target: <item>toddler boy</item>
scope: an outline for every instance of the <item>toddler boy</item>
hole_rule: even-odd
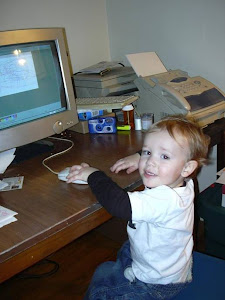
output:
[[[171,299],[191,281],[192,277],[193,224],[194,220],[194,187],[191,177],[195,176],[197,171],[206,161],[208,152],[209,138],[204,135],[200,127],[193,121],[183,116],[170,116],[154,124],[145,135],[141,156],[137,153],[118,161],[111,167],[111,171],[116,172],[126,169],[130,172],[138,168],[145,187],[144,191],[126,192],[101,171],[84,163],[72,167],[68,176],[68,183],[78,179],[87,181],[99,202],[113,215],[128,220],[127,230],[129,241],[125,243],[119,252],[117,262],[106,262],[98,267],[93,277],[87,293],[85,299],[130,299]]]

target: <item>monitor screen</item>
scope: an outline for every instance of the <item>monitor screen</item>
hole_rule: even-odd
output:
[[[75,101],[68,56],[68,50],[66,49],[65,32],[62,28],[49,28],[45,29],[31,29],[0,32],[0,139],[0,151],[2,151],[30,143],[61,132],[77,123],[77,117]]]

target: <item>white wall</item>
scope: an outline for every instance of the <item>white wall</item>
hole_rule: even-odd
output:
[[[199,75],[211,81],[225,92],[225,0],[118,0],[106,0],[106,6],[108,18],[111,60],[121,60],[125,65],[129,64],[125,56],[125,54],[153,51],[157,53],[167,69],[180,69],[188,72],[190,76],[195,76]],[[200,192],[216,180],[216,145],[210,156],[211,160],[211,164],[206,167],[203,167],[198,177],[199,186]]]
[[[225,0],[137,0],[106,0],[106,5],[108,17],[110,45],[111,56],[113,60],[122,60],[125,64],[129,64],[126,60],[125,55],[131,53],[154,51],[158,54],[167,69],[175,69],[179,68],[188,72],[190,76],[200,75],[214,83],[225,92]]]
[[[17,29],[32,28],[55,27],[64,27],[66,31],[72,64],[73,72],[76,72],[85,67],[87,67],[102,60],[109,60],[109,44],[105,0],[6,0],[2,0],[0,6],[0,31]]]

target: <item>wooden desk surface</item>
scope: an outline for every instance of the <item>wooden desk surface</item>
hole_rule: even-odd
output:
[[[5,173],[4,177],[24,176],[24,189],[0,193],[0,205],[18,212],[17,221],[0,229],[0,283],[51,254],[112,217],[99,205],[88,186],[69,184],[58,180],[57,176],[52,173],[42,165],[42,160],[51,153],[41,155],[16,165],[11,165]],[[131,190],[139,186],[141,182],[137,171],[129,175],[124,172],[117,174],[111,173],[109,169],[112,164],[122,157],[132,154],[141,149],[144,135],[140,131],[122,132],[115,134],[83,134],[67,131],[63,137],[74,140],[75,146],[69,152],[51,160],[47,163],[53,170],[58,172],[68,166],[85,162],[104,171],[122,187]],[[211,146],[217,145],[218,170],[225,166],[225,117],[204,128],[204,132],[211,137]],[[64,142],[54,141],[55,145],[54,153],[66,149],[68,144]]]
[[[19,220],[0,229],[0,282],[9,278],[64,246],[80,236],[101,224],[111,217],[97,202],[88,185],[84,185],[68,184],[58,180],[58,177],[42,165],[42,160],[51,153],[47,153],[36,157],[16,165],[11,165],[5,173],[4,177],[24,176],[24,182],[22,190],[17,190],[0,193],[0,205],[15,211],[19,214],[15,217]],[[69,152],[48,161],[47,165],[57,172],[68,166],[85,162],[104,171],[109,175],[122,187],[131,190],[140,185],[141,183],[139,175],[137,171],[129,175],[124,172],[118,174],[110,173],[109,167],[120,158],[132,154],[141,149],[143,139],[143,135],[140,131],[120,132],[116,134],[84,134],[76,133],[68,130],[63,137],[73,140],[75,145]],[[54,153],[67,148],[69,144],[65,142],[57,141],[53,141],[55,145]]]

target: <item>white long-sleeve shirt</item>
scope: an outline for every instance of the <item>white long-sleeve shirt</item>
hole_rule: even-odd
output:
[[[187,182],[186,186],[173,189],[167,186],[161,186],[151,189],[146,188],[143,192],[128,193],[130,199],[132,212],[132,222],[135,228],[127,227],[131,248],[131,255],[133,260],[132,267],[135,276],[140,280],[146,283],[165,284],[173,282],[185,282],[192,262],[193,239],[192,235],[194,219],[194,206],[193,202],[194,196],[193,180]]]
[[[133,260],[132,267],[133,272],[138,279],[146,283],[163,284],[179,282],[185,282],[191,267],[192,259],[193,240],[192,236],[194,219],[194,190],[193,181],[189,180],[184,187],[175,188],[173,189],[164,185],[151,189],[145,188],[145,191],[129,192],[127,193],[102,172],[98,171],[89,176],[88,182],[98,201],[113,215],[128,220],[127,230],[130,242],[131,255]]]

